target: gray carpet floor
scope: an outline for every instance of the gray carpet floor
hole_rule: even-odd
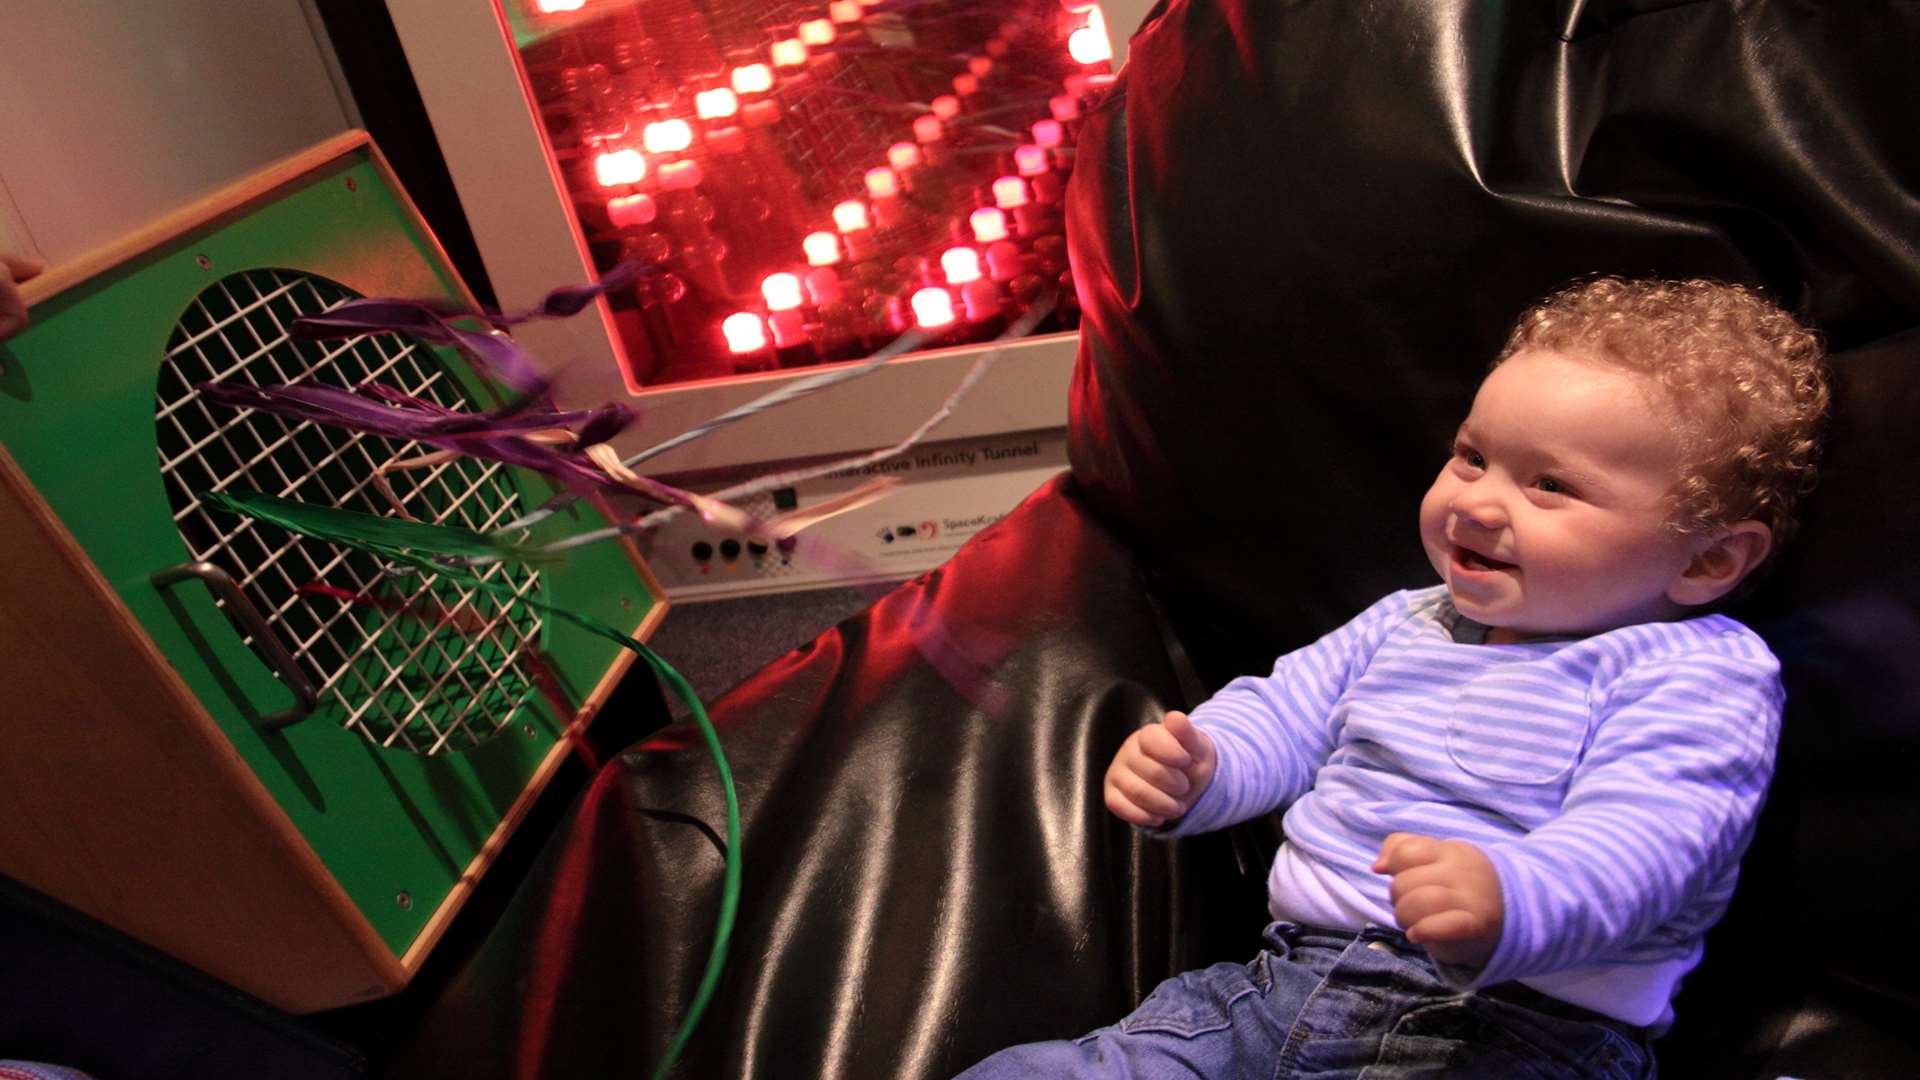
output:
[[[773,660],[806,643],[843,620],[863,610],[897,585],[890,584],[818,589],[782,594],[674,605],[648,643],[686,678],[704,702],[709,702]],[[670,707],[676,718],[685,714],[686,708],[669,694]]]

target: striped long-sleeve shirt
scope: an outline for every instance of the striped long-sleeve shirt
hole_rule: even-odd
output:
[[[1442,587],[1390,595],[1335,632],[1278,660],[1271,675],[1239,677],[1191,714],[1218,750],[1216,777],[1187,815],[1166,831],[1174,835],[1212,830],[1285,807],[1283,844],[1269,879],[1274,918],[1324,926],[1394,925],[1388,877],[1370,870],[1385,837],[1397,830],[1473,842],[1489,856],[1500,877],[1506,919],[1496,951],[1479,971],[1442,970],[1462,990],[1512,980],[1627,1022],[1665,1028],[1677,982],[1699,961],[1704,934],[1725,911],[1772,772],[1783,695],[1776,660],[1757,634],[1723,615],[1632,626],[1588,637],[1499,645],[1472,643]]]

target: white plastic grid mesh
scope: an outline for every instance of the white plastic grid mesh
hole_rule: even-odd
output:
[[[208,287],[190,305],[168,342],[158,382],[156,425],[161,470],[182,536],[194,557],[215,563],[234,577],[320,691],[313,721],[330,719],[378,744],[430,755],[469,749],[509,725],[536,688],[525,670],[542,625],[530,606],[421,573],[390,573],[374,557],[202,507],[203,492],[256,490],[304,502],[380,514],[394,512],[372,483],[380,465],[431,451],[428,447],[258,412],[210,406],[194,387],[206,381],[352,386],[375,381],[454,410],[472,407],[464,389],[432,350],[394,334],[321,342],[293,339],[287,331],[296,317],[328,310],[356,295],[327,279],[292,271],[264,270],[229,275]],[[419,520],[485,531],[522,512],[502,464],[459,457],[436,467],[389,472],[390,485],[407,512]],[[517,599],[539,593],[539,571],[503,563],[487,567],[478,577],[509,586]],[[377,605],[357,604],[301,590],[306,583],[321,583],[379,599]],[[444,612],[444,619],[422,619],[421,611]]]

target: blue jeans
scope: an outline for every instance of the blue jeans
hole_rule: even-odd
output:
[[[1513,983],[1470,995],[1454,990],[1438,976],[1425,952],[1394,930],[1371,926],[1357,933],[1280,923],[1266,929],[1267,948],[1248,965],[1220,964],[1163,981],[1129,1017],[1078,1039],[1020,1045],[997,1053],[962,1074],[961,1080],[1046,1077],[1209,1078],[1221,1079],[1301,1077],[1377,1080],[1450,1077],[1477,1080],[1653,1077],[1654,1065],[1647,1031],[1558,1002]]]

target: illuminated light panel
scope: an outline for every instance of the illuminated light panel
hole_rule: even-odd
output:
[[[1038,145],[1021,145],[1013,152],[1017,171],[1021,176],[1035,176],[1049,171],[1050,163],[1047,151]]]
[[[1072,59],[1083,65],[1092,65],[1111,60],[1111,46],[1103,32],[1088,26],[1073,31],[1068,37],[1068,52]]]
[[[847,200],[836,205],[832,212],[836,227],[840,232],[845,233],[870,228],[870,223],[867,208],[864,203],[854,200]]]
[[[733,154],[743,152],[747,145],[745,132],[737,126],[728,126],[707,131],[705,142],[719,154]]]
[[[721,327],[730,351],[735,354],[751,353],[764,349],[767,344],[766,327],[758,315],[748,312],[737,312],[723,320]]]
[[[1049,110],[1056,121],[1065,122],[1077,119],[1081,112],[1078,98],[1072,95],[1063,94],[1054,96],[1049,99]]]
[[[829,6],[829,16],[833,22],[843,24],[850,24],[859,22],[863,16],[860,4],[854,0],[834,0]]]
[[[771,88],[774,80],[772,70],[768,65],[755,63],[733,69],[731,73],[731,83],[734,90],[741,94],[762,93]]]
[[[997,207],[1004,209],[1013,209],[1027,205],[1030,198],[1025,180],[1018,176],[1002,176],[993,182],[992,191]]]
[[[980,81],[978,77],[970,73],[964,73],[954,77],[952,85],[956,93],[963,96],[970,96],[978,93],[980,89]]]
[[[836,272],[828,267],[818,267],[808,272],[805,278],[805,286],[810,300],[815,307],[834,303],[842,299],[843,293],[841,282]]]
[[[594,166],[596,180],[600,185],[610,187],[637,183],[646,176],[646,162],[640,151],[628,148],[619,150],[603,152],[596,157]]]
[[[661,166],[656,173],[662,187],[672,190],[685,190],[699,185],[704,178],[697,161],[678,161]]]
[[[782,115],[781,105],[775,100],[761,100],[744,104],[742,108],[742,119],[749,127],[762,127],[771,126],[778,123]]]
[[[924,114],[914,119],[913,130],[916,140],[923,144],[939,141],[945,138],[945,125],[937,114]]]
[[[832,20],[826,18],[803,21],[798,28],[798,39],[807,46],[823,46],[831,43],[835,40],[837,32]]]
[[[942,121],[948,120],[958,116],[961,111],[961,103],[955,95],[942,95],[933,99],[931,106],[932,115]],[[916,125],[916,136],[920,133]]]
[[[899,190],[898,178],[893,169],[883,166],[868,169],[864,176],[864,183],[870,195],[877,198],[896,196]]]
[[[695,100],[697,117],[701,119],[716,119],[734,116],[738,111],[739,103],[735,91],[725,88],[716,88],[696,93]]]
[[[1031,130],[1036,144],[1044,149],[1058,147],[1063,144],[1065,135],[1062,123],[1057,120],[1040,120],[1033,124]]]
[[[887,153],[889,163],[895,170],[902,171],[921,165],[923,160],[920,148],[917,144],[905,141],[892,144]]]
[[[769,275],[762,282],[762,293],[769,308],[774,311],[784,311],[796,309],[803,303],[801,279],[794,274],[782,272]]]
[[[976,78],[984,78],[994,69],[994,61],[990,57],[982,56],[976,56],[969,59],[968,63],[969,73]]]
[[[834,265],[841,260],[839,240],[836,234],[824,231],[809,233],[803,240],[803,248],[810,266],[821,267]]]
[[[928,287],[915,292],[911,298],[916,324],[923,328],[933,329],[950,325],[957,321],[952,296],[943,288]]]
[[[949,283],[955,285],[960,285],[979,280],[982,275],[979,253],[970,247],[956,247],[947,249],[941,256],[942,268]]]
[[[653,221],[657,213],[657,206],[648,194],[640,193],[608,199],[606,207],[611,223],[617,227],[641,226]]]
[[[802,66],[807,62],[807,46],[797,38],[778,40],[770,47],[770,57],[775,67],[795,67]]]
[[[554,14],[580,10],[584,4],[585,0],[536,0],[535,7],[540,14]]]
[[[969,219],[970,228],[976,240],[981,243],[990,243],[1005,239],[1008,235],[1005,212],[993,206],[974,210]]]
[[[691,126],[685,121],[678,118],[648,123],[643,130],[643,145],[647,151],[657,154],[670,153],[683,150],[691,145],[693,137]]]
[[[1078,14],[1097,7],[1097,0],[1061,0],[1061,7],[1071,13]]]

